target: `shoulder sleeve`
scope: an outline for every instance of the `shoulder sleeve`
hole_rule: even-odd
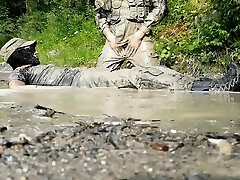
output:
[[[28,74],[28,70],[14,70],[10,75],[8,79],[8,83],[9,82],[13,80],[18,80],[24,82],[26,84],[27,84]]]
[[[142,31],[146,33],[151,29],[151,27],[157,24],[166,16],[168,12],[167,5],[167,0],[152,0],[152,9],[145,20],[144,19],[144,24],[141,28]]]
[[[109,26],[107,20],[107,12],[110,11],[111,7],[111,0],[95,0],[95,21],[97,25],[101,30],[102,31],[106,28],[110,27]]]

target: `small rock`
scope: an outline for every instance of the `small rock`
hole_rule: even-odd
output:
[[[106,165],[106,161],[101,161],[102,166],[103,165]]]
[[[54,160],[52,163],[52,166],[56,166],[56,162]]]
[[[4,150],[2,146],[0,146],[0,154],[1,156],[4,152]]]
[[[31,141],[33,139],[25,134],[19,134],[18,138],[19,137],[21,139],[28,140],[26,141]]]
[[[153,150],[162,151],[168,151],[169,149],[169,147],[168,146],[163,144],[155,143],[156,144],[152,144],[151,146]]]
[[[21,179],[19,180],[27,180],[27,178],[23,176],[19,178]]]
[[[7,131],[7,127],[3,126],[1,127],[0,128],[0,132],[2,132]]]
[[[231,155],[232,151],[232,148],[230,144],[227,140],[219,139],[208,139],[208,141],[212,143],[217,145],[221,154],[230,155]]]
[[[178,133],[177,132],[176,130],[172,129],[169,131],[174,134]]]
[[[27,172],[28,170],[28,166],[26,165],[24,165],[22,169],[22,172]]]

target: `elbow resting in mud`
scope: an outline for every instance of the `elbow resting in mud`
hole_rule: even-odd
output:
[[[20,87],[25,86],[25,83],[21,81],[17,80],[11,80],[8,85],[10,89],[15,89]]]

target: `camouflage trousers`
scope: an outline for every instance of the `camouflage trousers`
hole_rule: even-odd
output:
[[[80,87],[111,87],[124,88],[145,89],[157,89],[180,90],[189,90],[191,89],[194,78],[190,76],[186,76],[173,70],[163,66],[147,67],[140,67],[138,66],[131,69],[122,69],[111,72],[103,68],[91,68],[85,69],[81,71],[81,76],[78,82],[75,86]]]
[[[106,42],[100,55],[98,59],[97,67],[101,67],[108,68],[111,70],[114,70],[119,69],[124,66],[127,67],[139,66],[143,67],[147,67],[156,66],[158,62],[158,56],[155,50],[154,46],[153,41],[150,37],[147,36],[143,38],[142,42],[135,55],[132,57],[125,59],[114,52],[107,41]]]

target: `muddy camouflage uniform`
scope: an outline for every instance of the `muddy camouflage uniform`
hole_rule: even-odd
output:
[[[131,69],[122,69],[117,71],[111,72],[103,68],[64,68],[56,67],[52,65],[37,65],[24,70],[14,70],[11,74],[9,78],[9,82],[12,80],[19,80],[23,82],[27,85],[57,86],[89,87],[111,87],[124,88],[147,89],[165,89],[182,90],[191,89],[193,78],[183,75],[173,70],[161,66],[148,68],[135,67]]]
[[[84,87],[88,88],[99,87],[133,88],[138,89],[157,89],[180,90],[207,91],[240,91],[240,67],[232,62],[228,67],[227,73],[221,78],[215,79],[205,79],[207,78],[200,79],[185,75],[163,66],[158,66],[146,68],[138,67],[134,67],[131,69],[122,69],[111,72],[104,68],[62,68],[51,65],[43,65],[33,66],[24,70],[14,70],[9,77],[9,82],[12,80],[19,80],[23,82],[27,85],[54,86],[63,86]]]
[[[92,87],[112,87],[125,88],[148,89],[161,89],[207,91],[211,90],[232,91],[240,91],[240,70],[239,65],[232,63],[229,64],[227,72],[222,78],[216,79],[209,79],[197,80],[189,76],[181,74],[173,70],[163,66],[145,67],[136,66],[131,69],[122,69],[111,72],[105,68],[62,68],[51,65],[38,65],[40,62],[35,54],[36,41],[28,41],[18,38],[13,38],[1,48],[0,54],[7,63],[0,64],[0,79],[4,79],[10,70],[9,64],[14,70],[10,72],[9,81],[18,80],[23,82],[27,85],[56,86]],[[27,67],[24,65],[32,65],[32,67],[25,68]],[[3,73],[5,77],[1,77]]]
[[[188,84],[192,82],[191,78],[182,75],[168,68],[162,67],[153,67],[145,68],[137,66],[131,69],[122,69],[111,72],[105,68],[62,68],[51,65],[39,65],[40,61],[35,55],[36,52],[35,47],[37,43],[36,41],[28,41],[18,38],[13,38],[6,43],[1,49],[0,54],[4,59],[13,69],[12,73],[10,74],[9,81],[16,80],[22,81],[27,85],[56,86],[64,86],[87,87],[109,87],[145,89],[145,88],[150,89],[188,89]],[[5,62],[0,70],[5,71],[6,67],[4,67]],[[24,68],[25,65],[32,65],[32,67]]]
[[[96,10],[96,15],[95,19],[97,24],[102,31],[106,28],[109,28],[111,32],[115,35],[116,39],[116,43],[122,46],[122,47],[126,47],[130,37],[132,35],[140,29],[145,33],[145,35],[140,46],[138,50],[134,56],[129,58],[128,61],[135,65],[146,67],[157,65],[158,56],[155,51],[153,42],[151,38],[151,28],[160,22],[166,14],[167,10],[166,4],[166,0],[95,0]],[[99,57],[97,66],[101,67],[105,67],[114,68],[119,67],[124,63],[124,59],[116,54],[112,49],[107,41]]]

